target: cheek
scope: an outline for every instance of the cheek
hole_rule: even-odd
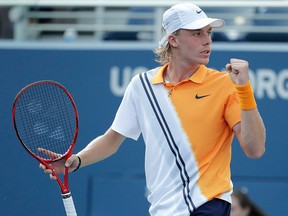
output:
[[[192,56],[196,56],[196,52],[197,54],[196,49],[196,48],[195,46],[190,44],[186,44],[185,46],[185,43],[182,47],[183,53],[184,51],[187,55]]]

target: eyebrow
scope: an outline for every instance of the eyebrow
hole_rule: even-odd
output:
[[[204,29],[202,28],[200,29],[192,29],[192,31],[200,31]],[[213,29],[211,26],[209,29],[206,29],[209,31]]]

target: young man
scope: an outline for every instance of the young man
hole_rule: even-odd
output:
[[[241,146],[247,156],[253,158],[258,158],[265,152],[265,129],[256,105],[252,88],[249,81],[248,62],[233,58],[226,66],[229,73],[210,69],[205,66],[209,61],[211,50],[211,29],[224,26],[224,20],[208,18],[202,9],[192,3],[181,3],[170,8],[163,14],[163,28],[166,34],[160,42],[160,46],[155,52],[159,57],[160,67],[134,77],[128,87],[111,127],[106,133],[92,141],[81,151],[67,160],[64,164],[72,171],[104,159],[115,153],[126,137],[137,140],[141,133],[146,144],[145,168],[147,187],[150,192],[148,199],[151,204],[149,211],[152,216],[179,216],[190,215],[229,216],[231,199],[232,185],[230,178],[231,145],[234,133],[238,139]],[[63,172],[64,160],[53,164],[53,167],[57,173]],[[52,172],[40,165],[47,174]]]

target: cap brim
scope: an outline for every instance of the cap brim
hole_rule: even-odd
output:
[[[190,30],[200,29],[209,25],[213,28],[220,28],[224,26],[225,24],[224,20],[220,19],[210,18],[203,18],[194,22],[188,23],[188,24],[181,27],[181,29],[185,29]]]

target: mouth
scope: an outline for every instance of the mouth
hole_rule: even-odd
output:
[[[202,54],[206,54],[206,55],[210,54],[211,50],[205,50],[200,53]]]

